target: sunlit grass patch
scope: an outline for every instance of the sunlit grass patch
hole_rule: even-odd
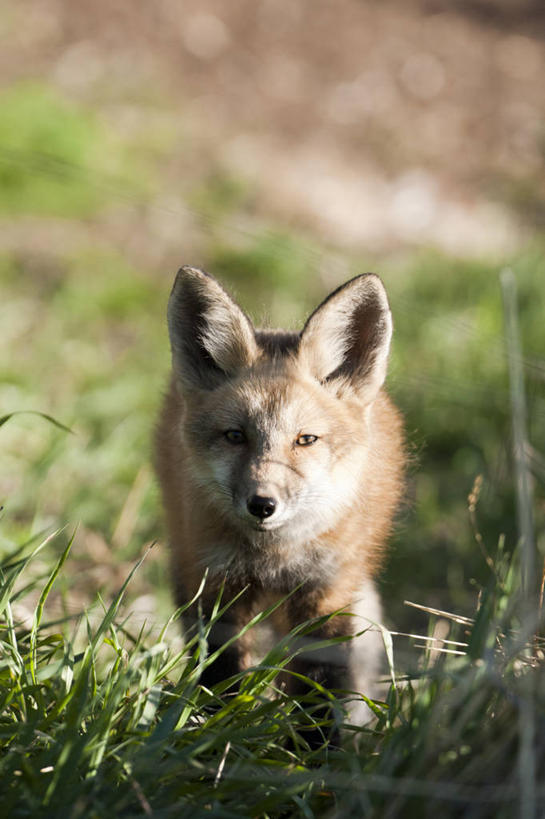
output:
[[[107,203],[112,194],[112,190],[121,186],[126,192],[135,195],[143,192],[143,170],[140,165],[137,176],[129,162],[131,154],[130,145],[117,137],[112,128],[105,125],[94,111],[85,109],[65,100],[48,85],[34,82],[15,85],[0,94],[2,117],[0,121],[0,211],[13,214],[34,214],[73,217],[89,216]]]
[[[3,413],[20,410],[41,410],[55,416],[74,432],[68,437],[60,430],[29,415],[18,415],[2,428],[2,468],[0,487],[7,514],[3,529],[8,540],[22,540],[45,527],[82,522],[84,530],[95,535],[79,539],[85,544],[84,553],[96,554],[97,566],[122,561],[134,555],[139,543],[157,538],[157,505],[151,471],[152,421],[158,406],[168,364],[167,334],[157,330],[157,314],[161,312],[164,292],[148,277],[132,269],[115,253],[89,249],[64,260],[64,266],[54,282],[41,282],[21,267],[17,276],[6,276],[0,318],[10,354],[0,362],[0,397]],[[110,545],[99,554],[92,537]]]

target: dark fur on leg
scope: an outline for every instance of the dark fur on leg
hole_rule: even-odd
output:
[[[310,683],[292,676],[290,688],[295,698],[318,693],[311,683],[315,682],[333,694],[346,686],[348,657],[348,645],[338,644],[314,651],[309,650],[299,654],[292,664],[292,670],[308,678]],[[334,722],[337,715],[334,701],[326,695],[320,695],[324,705],[312,706],[311,720],[318,723],[330,721],[329,726],[322,728],[311,726],[298,732],[313,750],[321,747],[325,740],[331,749],[340,748],[340,727]],[[324,634],[314,633],[314,639],[326,638]]]
[[[199,682],[208,689],[239,673],[241,669],[239,652],[235,643],[224,649],[214,661],[204,669]],[[210,629],[207,637],[208,647],[208,656],[210,656],[225,645],[227,641],[237,633],[234,625],[228,621],[222,619],[214,624]],[[229,691],[234,690],[230,686]]]

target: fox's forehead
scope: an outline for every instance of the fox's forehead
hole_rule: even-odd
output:
[[[300,379],[293,371],[289,373],[269,373],[252,372],[233,384],[218,397],[218,414],[225,418],[267,433],[297,432],[302,425],[325,425],[327,418],[326,397],[321,395],[320,386],[307,379]]]

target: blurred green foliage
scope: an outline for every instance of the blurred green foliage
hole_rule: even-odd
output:
[[[121,183],[134,195],[142,187],[142,177],[136,182],[130,171],[131,147],[106,126],[92,110],[84,109],[64,100],[47,85],[34,82],[24,82],[1,92],[0,101],[0,212],[66,216],[88,216],[107,203],[112,192],[111,186]]]
[[[485,478],[478,509],[478,521],[489,550],[494,554],[500,535],[505,534],[510,549],[514,549],[517,539],[511,445],[511,415],[506,347],[503,332],[503,312],[498,261],[452,259],[430,251],[411,259],[390,290],[396,327],[389,387],[405,415],[408,438],[415,452],[411,481],[413,505],[408,517],[398,532],[391,565],[394,575],[414,578],[413,601],[421,579],[429,602],[444,608],[446,588],[451,605],[468,609],[472,578],[487,582],[487,567],[469,525],[466,499],[478,474]],[[533,246],[509,260],[518,281],[520,324],[528,405],[530,442],[540,452],[545,451],[545,405],[542,310],[545,263],[542,246]],[[537,528],[543,531],[543,480],[537,472]]]
[[[164,293],[159,294],[151,279],[127,268],[122,258],[90,249],[68,261],[54,287],[46,286],[46,293],[21,266],[16,276],[2,288],[7,297],[0,308],[0,320],[11,329],[10,354],[0,367],[4,407],[25,409],[47,407],[73,429],[76,435],[67,440],[61,432],[36,425],[36,419],[19,418],[3,430],[3,454],[11,481],[15,481],[19,491],[10,492],[9,509],[30,523],[39,509],[43,525],[59,520],[83,521],[87,527],[99,529],[108,538],[138,469],[150,460],[149,437],[168,361],[166,334],[156,324],[162,313]],[[156,523],[156,510],[139,531],[140,537],[151,537]]]
[[[242,247],[219,243],[212,244],[207,255],[207,268],[227,284],[232,283],[257,324],[279,325],[290,329],[300,323],[305,307],[319,301],[324,293],[318,281],[314,280],[309,270],[309,253],[314,252],[298,238],[283,234],[266,232],[262,235],[251,236]]]

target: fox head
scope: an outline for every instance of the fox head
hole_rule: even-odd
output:
[[[372,274],[358,276],[334,291],[310,316],[300,333],[258,330],[214,278],[201,270],[185,267],[179,271],[169,300],[168,321],[173,359],[174,380],[183,398],[184,409],[179,428],[188,469],[216,511],[243,540],[254,546],[288,537],[292,544],[325,533],[357,503],[361,503],[365,487],[374,476],[366,476],[366,466],[374,444],[371,432],[372,409],[385,378],[392,330],[391,316],[385,290],[379,278]]]

